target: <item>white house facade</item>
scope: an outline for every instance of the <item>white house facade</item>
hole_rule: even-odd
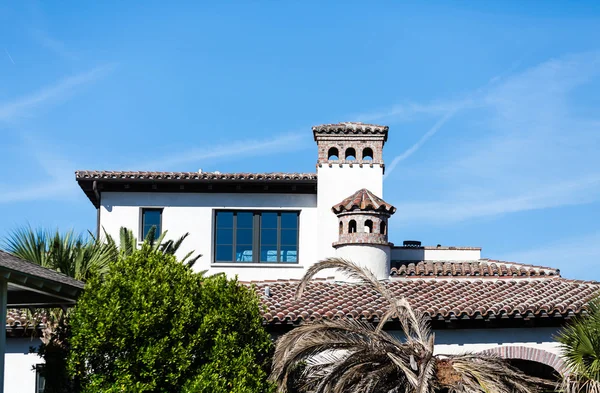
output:
[[[237,277],[242,281],[253,283],[267,310],[264,315],[266,325],[275,332],[284,331],[310,319],[342,317],[376,321],[384,312],[382,302],[361,285],[338,276],[317,278],[310,284],[303,299],[296,301],[293,297],[297,281],[311,265],[326,257],[341,256],[369,268],[399,296],[405,296],[412,304],[428,314],[436,331],[438,352],[489,351],[523,362],[539,363],[544,372],[561,372],[562,368],[553,334],[568,319],[585,311],[585,305],[600,289],[599,283],[563,279],[557,269],[481,258],[481,248],[425,246],[416,241],[390,242],[389,225],[397,208],[385,202],[383,178],[385,168],[383,154],[389,127],[357,123],[318,125],[312,129],[317,148],[317,164],[315,173],[265,173],[76,171],[76,181],[97,209],[98,227],[117,239],[120,227],[131,228],[140,240],[153,225],[159,232],[168,231],[168,238],[177,238],[189,232],[181,254],[194,250],[202,256],[193,268]],[[388,329],[393,331],[398,328],[392,321]]]

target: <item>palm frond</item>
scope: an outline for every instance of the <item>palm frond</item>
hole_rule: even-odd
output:
[[[387,289],[375,276],[370,270],[363,268],[351,261],[340,258],[327,258],[314,264],[307,270],[298,287],[295,296],[296,300],[301,297],[311,279],[322,270],[331,269],[335,269],[347,275],[350,279],[354,279],[365,283],[375,291],[385,298],[390,304],[394,301],[394,296]]]
[[[137,247],[137,240],[134,235],[132,230],[128,229],[125,227],[121,227],[119,231],[119,241],[120,239],[119,247],[121,256],[128,256],[132,255],[134,251]]]
[[[12,254],[26,260],[48,268],[48,260],[47,256],[48,248],[48,241],[49,235],[47,231],[41,229],[35,230],[29,226],[18,228],[13,231],[2,241],[1,245],[3,249]]]
[[[577,317],[568,325],[561,330],[556,338],[561,344],[561,352],[566,364],[567,372],[565,377],[562,382],[562,388],[568,393],[578,391],[600,393],[600,298],[592,300],[588,305],[587,310],[587,316],[581,316]]]
[[[553,387],[553,384],[546,380],[529,376],[508,365],[506,360],[495,356],[487,355],[464,354],[451,356],[440,357],[437,363],[438,384],[440,388],[446,388],[453,392],[475,393],[480,392],[509,393],[517,392],[522,393],[533,393],[544,387]]]
[[[287,393],[290,386],[300,392],[321,393],[428,393],[436,391],[446,391],[450,393],[531,393],[536,391],[537,387],[547,385],[547,381],[530,377],[511,367],[501,358],[471,355],[443,356],[434,355],[434,336],[430,329],[427,315],[413,309],[407,300],[401,297],[397,298],[370,272],[349,261],[335,258],[329,258],[319,262],[308,269],[296,292],[296,300],[301,297],[311,279],[321,270],[334,268],[354,279],[362,281],[387,301],[389,309],[385,312],[377,326],[365,321],[348,318],[307,322],[282,336],[276,342],[271,378],[277,385],[281,393]],[[391,318],[398,318],[405,337],[400,340],[383,331],[383,324]]]

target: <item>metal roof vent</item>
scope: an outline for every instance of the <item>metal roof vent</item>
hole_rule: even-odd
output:
[[[421,241],[411,240],[407,240],[403,241],[403,247],[418,248],[422,247],[421,246]]]

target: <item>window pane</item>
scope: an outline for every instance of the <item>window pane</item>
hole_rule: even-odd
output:
[[[229,245],[217,245],[216,247],[215,260],[218,261],[225,261],[229,262],[233,261],[233,246]]]
[[[251,245],[253,242],[253,230],[251,229],[238,229],[236,233],[237,237],[236,242],[238,244]]]
[[[266,247],[261,247],[261,262],[277,262],[277,247],[275,246],[264,246]]]
[[[263,229],[261,232],[261,244],[266,245],[276,245],[277,243],[277,230],[275,229]]]
[[[217,228],[233,228],[233,212],[217,212],[216,215],[216,222]]]
[[[217,229],[216,242],[218,244],[233,244],[233,229]]]
[[[276,229],[277,227],[277,215],[279,215],[275,212],[265,212],[267,213],[262,213],[261,217],[262,221],[261,222],[262,228],[269,228]]]
[[[281,244],[284,245],[296,245],[297,243],[297,232],[296,230],[282,229],[281,234]]]
[[[247,262],[252,262],[252,245],[238,245],[236,248],[236,261]]]
[[[293,229],[297,229],[298,227],[298,214],[294,212],[290,212],[286,213],[281,213],[281,228]]]
[[[253,228],[253,213],[251,212],[238,212],[237,215],[237,228],[249,228],[249,229]]]
[[[297,247],[295,246],[281,246],[280,257],[280,261],[283,262],[297,262]]]
[[[161,232],[161,210],[157,209],[143,209],[142,212],[143,215],[142,220],[143,228],[142,232],[142,237],[145,238],[148,232],[152,226],[156,226],[156,230],[155,237],[160,236]]]

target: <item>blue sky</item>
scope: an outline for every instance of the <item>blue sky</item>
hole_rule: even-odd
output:
[[[180,2],[176,7],[163,2],[60,2],[7,1],[0,3],[0,236],[21,225],[82,230],[95,228],[95,210],[73,180],[75,169],[265,171],[314,172],[317,151],[310,130],[311,125],[343,121],[362,121],[390,125],[390,135],[384,151],[387,168],[384,198],[398,208],[390,230],[393,242],[417,238],[426,244],[481,246],[485,257],[558,267],[566,277],[600,280],[600,5],[593,2],[379,2],[367,5],[363,2]]]

